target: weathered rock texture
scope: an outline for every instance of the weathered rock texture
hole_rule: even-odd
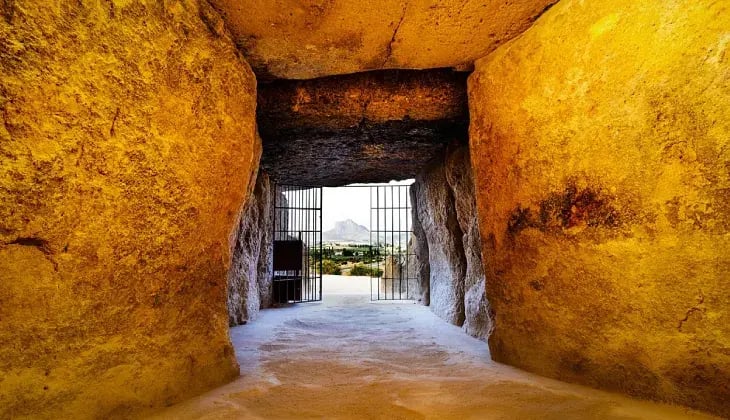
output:
[[[259,171],[253,192],[246,203],[239,225],[231,266],[228,273],[228,299],[229,325],[233,326],[243,324],[250,320],[255,319],[260,309],[270,307],[272,298],[273,252],[273,211],[274,195],[273,186],[267,174],[263,171]]]
[[[424,0],[393,1],[389,0],[365,1],[354,0],[336,1],[290,0],[261,1],[247,0],[211,0],[213,4],[220,10],[236,38],[237,43],[260,78],[304,79],[386,68],[408,68],[415,69],[468,66],[476,59],[484,56],[501,44],[522,32],[555,0],[531,0],[503,1],[449,0],[436,2]]]
[[[466,78],[464,74],[441,70],[427,71],[394,71],[376,72],[303,81],[281,81],[260,85],[259,96],[258,121],[264,145],[263,166],[276,182],[297,185],[315,185],[334,186],[357,182],[385,182],[395,179],[413,178],[429,161],[442,154],[446,144],[450,139],[459,138],[466,139],[468,122],[466,96]]]
[[[418,177],[415,182],[419,185],[416,206],[417,216],[422,226],[428,245],[428,257],[430,277],[430,307],[433,312],[448,322],[460,326],[464,324],[464,277],[466,269],[466,261],[463,250],[462,235],[455,211],[452,194],[447,182],[443,165],[437,165]]]
[[[466,270],[464,274],[464,329],[468,334],[486,340],[491,330],[492,324],[485,289],[485,277],[482,262],[481,245],[474,188],[469,150],[467,146],[451,145],[445,160],[444,166],[446,179],[453,198],[454,207],[462,236],[461,242],[466,263]]]
[[[420,243],[416,248],[418,259],[428,263],[424,268],[428,274],[429,305],[435,313],[452,324],[462,326],[467,333],[486,340],[491,329],[491,319],[485,293],[485,280],[481,257],[481,249],[468,147],[455,141],[449,148],[443,161],[434,165],[417,178],[413,188],[415,199],[414,232]]]
[[[487,273],[487,294],[496,313],[490,348],[494,359],[549,376],[701,408],[730,417],[730,252],[730,37],[730,6],[725,2],[600,0],[589,2],[562,0],[520,38],[481,61],[470,81],[471,147]]]
[[[418,295],[414,297],[422,304],[428,306],[430,305],[430,267],[428,259],[429,253],[427,238],[422,225],[418,217],[417,199],[420,194],[420,183],[414,182],[409,189],[409,192],[412,205],[412,213],[413,251],[415,255],[415,268],[417,283]]]
[[[255,135],[255,78],[222,29],[222,22],[211,8],[197,1],[51,2],[16,0],[0,4],[0,291],[0,417],[69,418],[126,417],[142,407],[166,405],[231,379],[239,373],[229,338],[225,303],[226,278],[233,240],[229,239],[260,152]]]

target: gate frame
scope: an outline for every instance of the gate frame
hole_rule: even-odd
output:
[[[391,235],[391,242],[390,247],[386,243],[383,258],[383,272],[381,276],[374,276],[374,269],[379,271],[379,261],[371,262],[370,287],[371,291],[370,295],[371,301],[390,300],[415,300],[415,296],[409,297],[410,292],[410,281],[418,282],[417,272],[410,273],[409,260],[416,257],[415,250],[411,249],[410,241],[413,236],[413,216],[412,212],[415,207],[410,194],[414,182],[409,184],[374,184],[362,185],[369,188],[370,200],[370,250],[371,256],[376,255],[373,251],[375,241],[378,256],[380,256],[381,243],[380,236],[384,233],[387,242],[387,234]],[[398,254],[399,264],[399,274],[398,278],[387,276],[387,258]],[[380,215],[383,211],[385,229],[381,231]],[[398,234],[398,253],[395,252],[395,234]],[[402,252],[402,241],[404,233],[406,236],[405,243],[405,253]],[[398,214],[398,230],[395,229],[395,214]],[[394,191],[398,190],[398,203],[396,207]],[[389,279],[391,283],[391,292],[389,297],[387,288]],[[382,187],[384,195],[381,207],[380,192]],[[395,293],[396,279],[398,283],[398,297]],[[387,192],[390,191],[390,206],[388,206]],[[380,287],[383,282],[386,290],[381,293]],[[405,230],[401,225],[405,215]],[[374,230],[373,219],[374,212],[376,225]],[[405,266],[405,278],[401,268]],[[390,225],[387,216],[390,210]],[[377,287],[373,287],[373,282],[377,282]],[[405,280],[405,294],[403,289]],[[406,197],[403,202],[401,197]]]
[[[303,267],[302,271],[292,270],[272,270],[272,299],[278,283],[288,282],[286,289],[287,293],[285,301],[277,302],[281,304],[292,303],[316,302],[322,300],[323,250],[322,235],[323,187],[292,185],[274,183],[273,230],[272,242],[292,240],[286,238],[294,238],[302,243],[302,253]],[[293,300],[289,289],[289,282],[294,282],[294,289]],[[287,198],[286,205],[282,205],[279,200],[281,195]],[[311,267],[312,258],[317,259],[317,254],[319,259],[315,263],[315,269]],[[296,282],[299,282],[300,294],[297,297]],[[281,223],[286,220],[286,226],[282,227]],[[315,250],[314,256],[310,252],[311,248]],[[293,193],[291,198],[284,193]],[[280,215],[286,212],[286,219]]]

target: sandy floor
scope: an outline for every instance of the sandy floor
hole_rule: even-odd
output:
[[[232,329],[231,334],[241,366],[241,379],[159,413],[156,418],[177,419],[284,419],[317,418],[412,419],[630,419],[710,418],[687,409],[634,400],[621,396],[544,378],[490,361],[486,343],[474,339],[436,317],[427,308],[410,303],[370,303],[368,278],[328,276],[324,284],[325,301],[263,311],[260,318],[253,323]]]

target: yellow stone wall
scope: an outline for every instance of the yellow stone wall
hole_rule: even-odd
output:
[[[25,416],[54,418],[125,417],[141,408],[169,404],[231,379],[239,373],[228,336],[225,294],[232,231],[260,152],[255,135],[255,77],[223,30],[223,22],[206,3],[195,0],[15,1],[0,2],[0,273],[0,418]]]
[[[489,341],[493,358],[540,374],[644,397],[680,403],[730,416],[730,159],[730,2],[704,0],[665,1],[661,0],[562,0],[520,37],[477,62],[475,72],[469,79],[471,154],[475,175],[489,299],[495,311],[495,329]]]

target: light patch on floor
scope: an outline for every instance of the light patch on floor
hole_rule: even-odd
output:
[[[431,313],[428,308],[411,303],[369,302],[369,279],[365,277],[324,276],[324,302],[302,304],[262,311],[260,318],[250,324],[232,328],[231,335],[241,367],[241,376],[237,381],[157,413],[155,419],[290,419],[313,418],[346,419],[657,419],[712,418],[689,409],[636,400],[622,396],[540,377],[491,361],[486,344],[463,333],[461,329],[446,323]]]

